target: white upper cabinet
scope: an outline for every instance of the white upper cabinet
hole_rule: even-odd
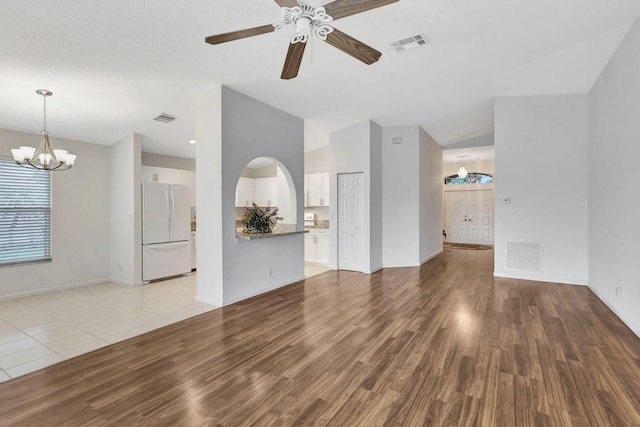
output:
[[[254,192],[254,179],[250,178],[240,177],[236,189],[236,200],[235,207],[243,207],[250,206],[253,201],[255,197]]]
[[[329,189],[330,191],[329,177],[329,173],[324,173],[320,174],[310,174],[305,177],[305,184],[308,178],[308,191],[306,192],[307,206],[329,206]]]
[[[193,171],[147,166],[141,166],[141,174],[143,182],[154,182],[171,184],[190,185],[190,200],[191,206],[196,206],[196,173]]]
[[[304,207],[310,206],[309,205],[309,175],[304,175]]]
[[[146,166],[141,167],[142,180],[146,182],[154,182],[172,184],[178,184],[178,170],[174,169],[156,167]]]
[[[270,177],[268,178],[260,178],[254,179],[254,200],[257,205],[262,207],[275,206],[277,203],[277,177]]]
[[[322,176],[322,190],[321,205],[324,206],[329,206],[330,202],[329,203],[330,191],[330,183],[329,174],[327,173],[323,173]]]

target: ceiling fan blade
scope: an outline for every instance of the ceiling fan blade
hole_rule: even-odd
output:
[[[382,54],[378,51],[348,35],[334,28],[334,31],[328,34],[326,42],[335,47],[368,65],[378,61]]]
[[[323,6],[326,11],[334,20],[383,6],[394,3],[400,0],[336,0]]]
[[[281,79],[291,79],[296,77],[298,73],[303,56],[306,47],[306,43],[290,43],[287,55],[281,76]]]
[[[293,7],[298,6],[298,4],[296,0],[273,0],[281,7]]]
[[[262,26],[243,30],[226,33],[217,35],[213,35],[205,38],[206,43],[214,45],[249,37],[263,34],[275,31],[275,28],[272,24]]]

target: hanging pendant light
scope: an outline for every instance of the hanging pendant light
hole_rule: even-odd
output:
[[[467,169],[464,165],[463,162],[463,158],[466,156],[459,156],[461,159],[461,165],[459,169],[458,170],[458,174],[459,178],[463,179],[467,178],[468,174],[468,170]]]
[[[20,148],[11,150],[14,160],[18,164],[24,167],[28,167],[41,170],[46,170],[50,171],[70,169],[75,164],[76,155],[70,154],[66,150],[52,149],[49,140],[49,134],[46,124],[46,97],[52,95],[51,91],[44,89],[39,89],[35,92],[43,97],[44,103],[44,117],[41,143],[37,151],[34,147],[22,146]]]

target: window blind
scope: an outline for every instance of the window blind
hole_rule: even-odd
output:
[[[22,167],[13,162],[0,160],[0,266],[31,262],[51,260],[51,173]]]

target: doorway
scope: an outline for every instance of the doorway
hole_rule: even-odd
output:
[[[364,207],[363,192],[364,173],[353,173],[351,174],[338,174],[338,269],[363,272],[363,211]]]
[[[467,191],[445,191],[445,231],[447,235],[446,241],[452,243],[485,244],[493,245],[494,239],[493,196],[493,190],[471,190]]]

